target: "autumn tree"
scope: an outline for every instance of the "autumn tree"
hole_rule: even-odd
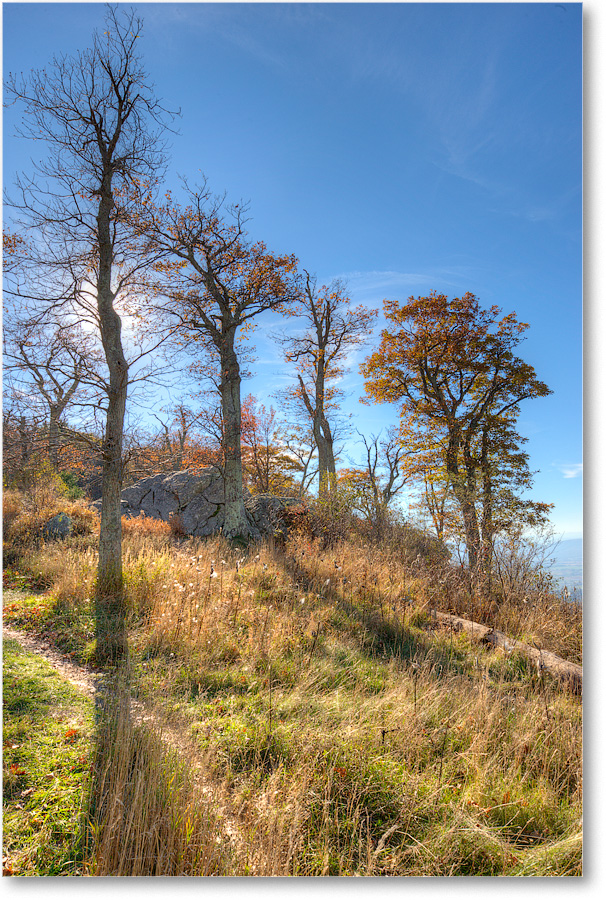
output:
[[[97,586],[97,653],[99,660],[115,661],[127,653],[121,547],[121,491],[123,475],[122,445],[130,369],[123,338],[121,304],[134,300],[136,276],[148,261],[147,247],[125,224],[129,196],[137,179],[155,179],[165,160],[162,134],[169,122],[149,83],[138,50],[143,22],[132,12],[120,12],[117,7],[108,7],[104,33],[94,33],[91,47],[72,56],[56,56],[47,69],[33,71],[27,76],[10,75],[6,87],[7,98],[22,105],[23,117],[20,135],[40,143],[47,155],[35,164],[34,175],[17,178],[13,213],[19,220],[17,231],[28,229],[32,238],[30,294],[72,317],[87,317],[100,336],[107,372],[105,387],[107,399],[103,445],[102,505]]]
[[[243,405],[242,426],[242,443],[245,472],[249,489],[256,494],[268,493],[278,496],[293,496],[298,493],[297,478],[301,476],[303,467],[297,458],[288,449],[284,434],[284,430],[273,407],[267,408],[252,396],[248,394]]]
[[[422,452],[440,447],[442,473],[457,502],[461,514],[470,569],[476,575],[485,575],[490,566],[490,550],[495,532],[496,495],[508,498],[510,510],[530,516],[545,514],[547,507],[522,500],[519,493],[531,484],[526,455],[519,449],[522,439],[515,428],[521,401],[550,394],[548,387],[537,378],[534,368],[514,354],[529,325],[519,322],[514,312],[501,318],[498,306],[484,310],[471,292],[452,300],[433,291],[428,297],[411,297],[404,305],[395,300],[383,303],[388,327],[382,331],[380,346],[362,366],[368,396],[377,401],[400,402],[401,434],[409,449],[417,448]]]
[[[346,357],[368,337],[378,312],[361,305],[352,307],[343,282],[336,280],[329,285],[318,288],[315,278],[305,271],[305,286],[300,298],[286,310],[288,315],[295,315],[303,325],[302,332],[282,339],[286,360],[294,366],[296,382],[289,394],[304,411],[311,425],[318,455],[319,491],[321,496],[327,494],[336,483],[335,442],[333,417],[342,397],[338,384],[346,369]]]
[[[137,226],[159,253],[166,254],[169,260],[162,268],[166,276],[165,293],[169,300],[165,312],[176,320],[192,346],[198,343],[202,350],[213,354],[218,362],[223,434],[225,502],[225,518],[223,532],[227,537],[246,540],[259,534],[244,508],[241,439],[241,368],[238,350],[238,340],[244,331],[251,328],[260,314],[292,302],[297,298],[299,290],[296,274],[296,259],[293,255],[271,253],[263,242],[252,240],[247,233],[243,208],[238,205],[228,205],[223,198],[214,197],[205,184],[195,189],[184,186],[188,202],[185,206],[175,203],[169,193],[164,204],[154,207],[143,196]]]

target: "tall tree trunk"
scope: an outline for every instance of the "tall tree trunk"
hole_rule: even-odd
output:
[[[57,472],[59,467],[59,416],[56,404],[51,404],[49,411],[49,426],[48,449],[49,457],[51,465],[54,471]]]
[[[249,522],[244,504],[243,491],[243,473],[241,447],[241,399],[240,395],[241,379],[239,363],[233,344],[233,339],[228,336],[221,349],[221,397],[224,433],[224,484],[225,496],[223,533],[229,539],[239,539],[247,540],[251,537],[257,537],[258,533]]]
[[[336,467],[334,455],[334,442],[329,423],[324,414],[323,406],[322,405],[321,426],[324,444],[325,463],[328,487],[329,491],[334,491],[336,484]]]
[[[328,443],[323,433],[319,419],[315,418],[313,423],[314,437],[318,452],[319,491],[319,496],[324,498],[328,496],[331,488],[330,477],[330,455]]]
[[[24,471],[29,462],[30,454],[30,439],[25,416],[20,416],[19,421],[20,456],[21,466]]]
[[[461,441],[460,432],[454,431],[450,434],[446,455],[447,472],[451,482],[455,496],[460,506],[464,523],[466,545],[468,556],[469,569],[475,576],[478,568],[480,540],[479,528],[475,505],[475,494],[465,475],[461,474],[459,463],[459,454]]]
[[[126,617],[122,563],[121,495],[123,477],[122,446],[128,383],[128,365],[124,355],[121,337],[121,320],[114,308],[114,296],[111,286],[113,252],[110,229],[110,220],[112,205],[111,182],[107,176],[104,182],[97,219],[99,239],[99,267],[97,283],[97,299],[101,336],[110,375],[106,424],[102,450],[102,498],[96,600],[96,654],[98,663],[115,663],[127,655]]]
[[[488,594],[490,595],[492,590],[493,548],[494,532],[493,509],[493,486],[488,443],[488,430],[485,426],[483,430],[481,460],[482,482],[482,511],[481,532],[482,566],[487,585]]]
[[[314,439],[318,452],[319,496],[326,498],[336,484],[336,470],[333,446],[333,439],[329,424],[324,414],[324,366],[319,364],[315,382],[315,395],[314,399],[315,405],[311,402],[302,377],[298,375],[302,398],[312,421]]]

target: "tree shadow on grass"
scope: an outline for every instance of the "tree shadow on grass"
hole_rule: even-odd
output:
[[[230,853],[217,839],[218,827],[210,802],[197,791],[192,771],[179,752],[163,741],[159,726],[153,721],[142,721],[141,712],[133,705],[130,672],[127,662],[99,679],[95,700],[96,711],[95,748],[90,796],[87,811],[95,875],[144,876],[201,876],[230,874]]]
[[[448,648],[439,646],[434,639],[417,628],[413,629],[400,618],[397,611],[392,610],[393,615],[385,616],[381,602],[371,608],[355,603],[352,599],[348,599],[331,585],[322,584],[319,590],[317,582],[294,557],[283,551],[274,556],[284,573],[296,584],[308,591],[315,591],[329,604],[333,605],[339,616],[339,627],[355,638],[362,653],[372,659],[396,658],[406,664],[421,663],[429,659],[439,674],[461,674],[465,667],[465,654],[451,644]],[[429,618],[427,624],[432,625]]]

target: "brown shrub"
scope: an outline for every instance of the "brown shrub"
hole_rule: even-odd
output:
[[[122,531],[124,536],[138,535],[143,536],[161,536],[168,537],[173,533],[171,525],[161,520],[146,516],[143,511],[136,517],[122,517]]]
[[[3,492],[2,505],[2,509],[3,527],[6,532],[23,510],[23,496],[19,491],[13,490],[7,490]]]
[[[97,532],[99,528],[100,521],[98,513],[84,500],[75,500],[77,501],[63,502],[60,509],[73,520],[73,532],[76,534],[91,534]]]

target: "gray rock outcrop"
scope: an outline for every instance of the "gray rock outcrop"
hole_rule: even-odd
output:
[[[141,514],[168,522],[178,519],[179,527],[186,535],[203,537],[218,533],[224,524],[224,487],[222,475],[217,468],[210,466],[196,474],[186,470],[169,474],[158,474],[143,479],[122,491],[122,515],[129,517],[135,517]],[[270,495],[251,495],[246,488],[244,492],[245,506],[252,523],[262,536],[285,532],[278,513],[296,500],[288,498],[280,498]],[[102,501],[96,501],[91,505],[100,511]]]
[[[43,527],[43,537],[46,539],[63,539],[71,534],[73,530],[73,521],[67,514],[60,512],[49,520]]]

